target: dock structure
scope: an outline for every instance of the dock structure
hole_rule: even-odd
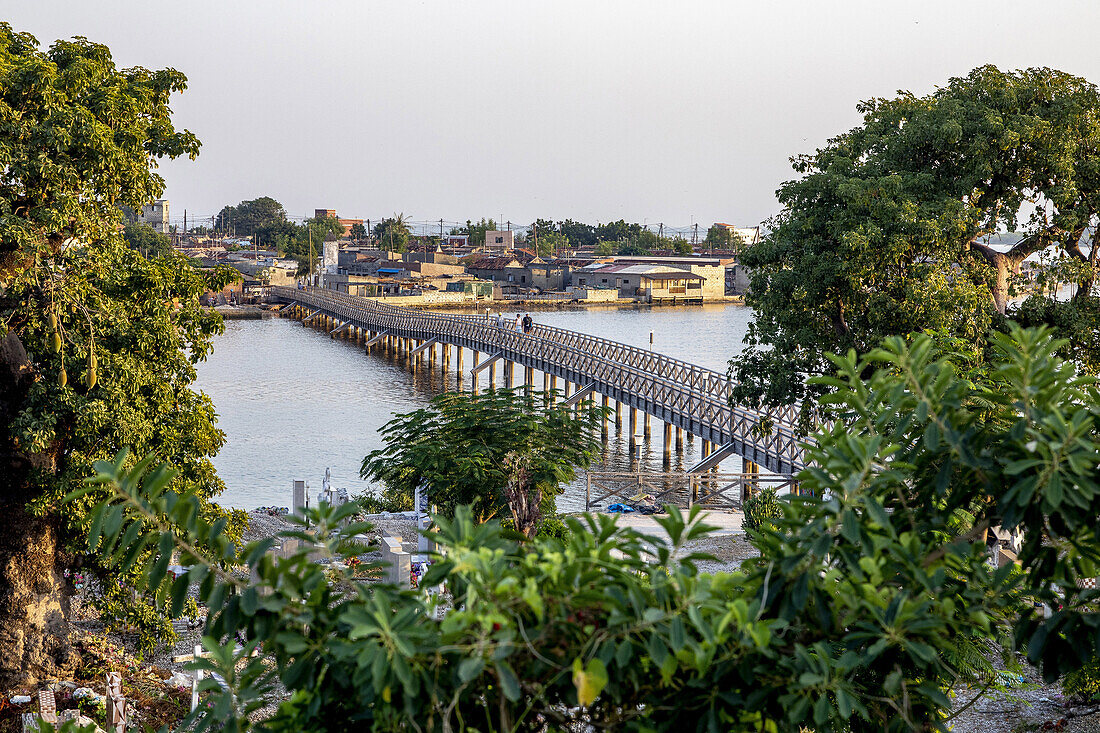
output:
[[[616,428],[621,424],[621,407],[627,407],[634,439],[637,412],[641,412],[647,428],[650,416],[664,422],[666,447],[674,432],[679,445],[683,431],[704,440],[705,458],[687,471],[697,473],[714,469],[725,457],[740,456],[748,473],[762,469],[778,474],[794,474],[806,465],[804,438],[797,433],[797,407],[785,407],[778,410],[757,410],[732,403],[733,383],[723,374],[655,352],[581,333],[537,324],[530,333],[499,327],[484,316],[426,312],[326,290],[272,286],[266,290],[268,298],[287,304],[281,312],[327,327],[333,338],[341,334],[365,343],[365,349],[378,344],[384,351],[418,359],[426,348],[432,355],[437,344],[458,349],[456,360],[461,373],[463,349],[472,351],[472,390],[478,390],[478,373],[488,370],[490,389],[494,387],[497,362],[502,362],[506,381],[512,384],[513,366],[522,366],[525,386],[533,383],[533,370],[542,371],[551,390],[563,379],[570,404],[599,397],[616,401]]]

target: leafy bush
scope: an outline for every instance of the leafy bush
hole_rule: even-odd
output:
[[[603,407],[565,407],[559,400],[549,403],[526,396],[521,388],[489,390],[478,394],[446,393],[435,397],[427,407],[396,416],[379,431],[386,445],[364,457],[360,475],[365,479],[380,481],[391,491],[407,496],[410,504],[417,486],[424,486],[429,499],[442,516],[453,517],[457,506],[470,506],[478,520],[502,519],[509,512],[505,489],[514,472],[508,455],[523,457],[528,470],[525,485],[538,492],[541,513],[553,513],[561,485],[574,479],[576,467],[587,467],[601,450],[600,421],[606,413]]]
[[[1087,700],[1094,700],[1100,697],[1100,658],[1095,657],[1079,669],[1072,671],[1063,678],[1062,683],[1063,692],[1068,697],[1081,697]]]
[[[744,515],[743,526],[746,530],[759,530],[766,526],[774,526],[776,520],[782,518],[783,512],[778,495],[774,487],[768,486],[757,492],[745,500],[743,508]]]
[[[950,358],[935,354],[931,338],[892,339],[872,355],[837,358],[829,402],[846,420],[817,433],[808,452],[812,466],[798,476],[809,495],[793,497],[772,531],[752,535],[761,556],[745,562],[738,573],[700,574],[684,544],[707,533],[697,512],[657,518],[668,538],[643,536],[602,515],[568,520],[570,538],[517,541],[493,522],[477,525],[469,508],[457,507],[454,519],[438,518],[441,551],[421,587],[445,589],[443,597],[365,583],[333,565],[333,583],[310,557],[341,557],[367,525],[344,525],[357,506],[315,508],[297,555],[277,560],[267,553],[271,539],[237,550],[201,517],[198,500],[165,491],[171,473],[126,468],[125,456],[97,464],[98,478],[116,497],[93,512],[90,550],[123,567],[150,544],[160,553],[145,580],[176,614],[193,584],[210,610],[203,642],[213,655],[197,664],[224,677],[226,688],[206,681],[214,708],[197,714],[199,729],[242,730],[280,683],[291,695],[261,727],[270,731],[407,730],[414,720],[420,729],[539,730],[591,725],[597,729],[891,731],[945,728],[953,686],[996,684],[997,672],[978,650],[1009,632],[1050,677],[1074,670],[1086,662],[1097,624],[1096,591],[1077,589],[1076,578],[1097,572],[1087,559],[1100,553],[1093,527],[1100,505],[1097,471],[1100,396],[1094,379],[1081,377],[1052,355],[1061,345],[1044,332],[1013,329],[1011,337],[994,335],[995,367],[983,384],[959,379]],[[992,522],[1029,528],[1016,567],[991,568],[982,537]],[[173,583],[164,578],[172,548],[191,570]],[[1046,621],[1036,613],[1033,601],[1059,598],[1064,609]],[[248,582],[223,569],[239,559],[251,569]]]
[[[357,502],[364,513],[371,514],[386,512],[402,512],[414,510],[414,503],[412,495],[395,486],[388,485],[378,494],[365,492],[355,497]]]

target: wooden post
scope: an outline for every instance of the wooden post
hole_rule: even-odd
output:
[[[548,393],[547,391],[548,397],[552,404],[555,400],[553,393],[557,388],[557,377],[554,375],[550,375],[550,385]]]
[[[679,427],[675,427],[676,448],[677,452],[682,451],[683,447],[683,428]]]
[[[514,386],[514,369],[515,363],[506,359],[503,366],[504,375],[504,386],[509,389]]]
[[[663,462],[666,469],[671,463],[672,433],[672,425],[668,422],[664,423],[663,448]]]
[[[496,386],[496,361],[494,361],[489,364],[488,369],[488,390],[495,390]]]
[[[564,392],[563,396],[567,401],[573,392],[573,385],[568,379],[564,380]]]
[[[651,435],[651,416],[647,411],[644,415],[644,435],[646,439],[649,439]]]
[[[606,413],[609,403],[609,399],[607,395],[602,395],[601,405],[605,412],[604,416],[601,419],[601,437],[606,442],[608,435],[608,425],[609,419]]]
[[[463,369],[463,353],[464,349],[460,346],[456,346],[456,365],[459,381],[461,381]]]
[[[529,397],[532,395],[534,384],[534,368],[530,366],[524,367],[524,375],[525,395]]]
[[[633,407],[629,407],[629,447],[631,454],[631,462],[635,461],[635,455],[637,447],[636,442],[637,414],[637,409]]]
[[[622,403],[616,399],[615,408],[615,420],[616,434],[621,433],[622,421]]]

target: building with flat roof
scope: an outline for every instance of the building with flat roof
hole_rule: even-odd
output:
[[[165,199],[155,201],[151,204],[144,205],[141,212],[137,218],[138,222],[148,225],[161,234],[170,234],[169,217],[169,201]]]

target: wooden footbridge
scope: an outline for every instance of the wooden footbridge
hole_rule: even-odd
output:
[[[432,364],[438,347],[443,370],[450,366],[450,349],[457,346],[457,369],[461,375],[464,349],[473,351],[472,375],[488,368],[491,385],[498,362],[503,366],[505,386],[514,386],[514,369],[517,365],[524,370],[524,385],[532,386],[535,369],[544,373],[544,388],[555,389],[558,378],[564,380],[564,393],[569,404],[599,394],[605,407],[613,399],[618,420],[624,406],[629,412],[631,444],[637,432],[638,412],[643,414],[645,436],[649,436],[650,416],[663,422],[666,461],[674,429],[678,444],[684,431],[703,439],[703,460],[688,470],[688,474],[711,470],[725,457],[740,456],[750,474],[762,468],[777,474],[793,474],[805,466],[804,439],[796,434],[794,409],[762,412],[732,404],[732,385],[725,375],[654,352],[563,329],[537,325],[527,334],[509,328],[500,328],[483,316],[426,312],[326,290],[269,287],[267,297],[287,304],[282,311],[306,322],[320,323],[334,336],[341,335],[364,342],[366,350],[378,345],[418,359],[426,357]]]

